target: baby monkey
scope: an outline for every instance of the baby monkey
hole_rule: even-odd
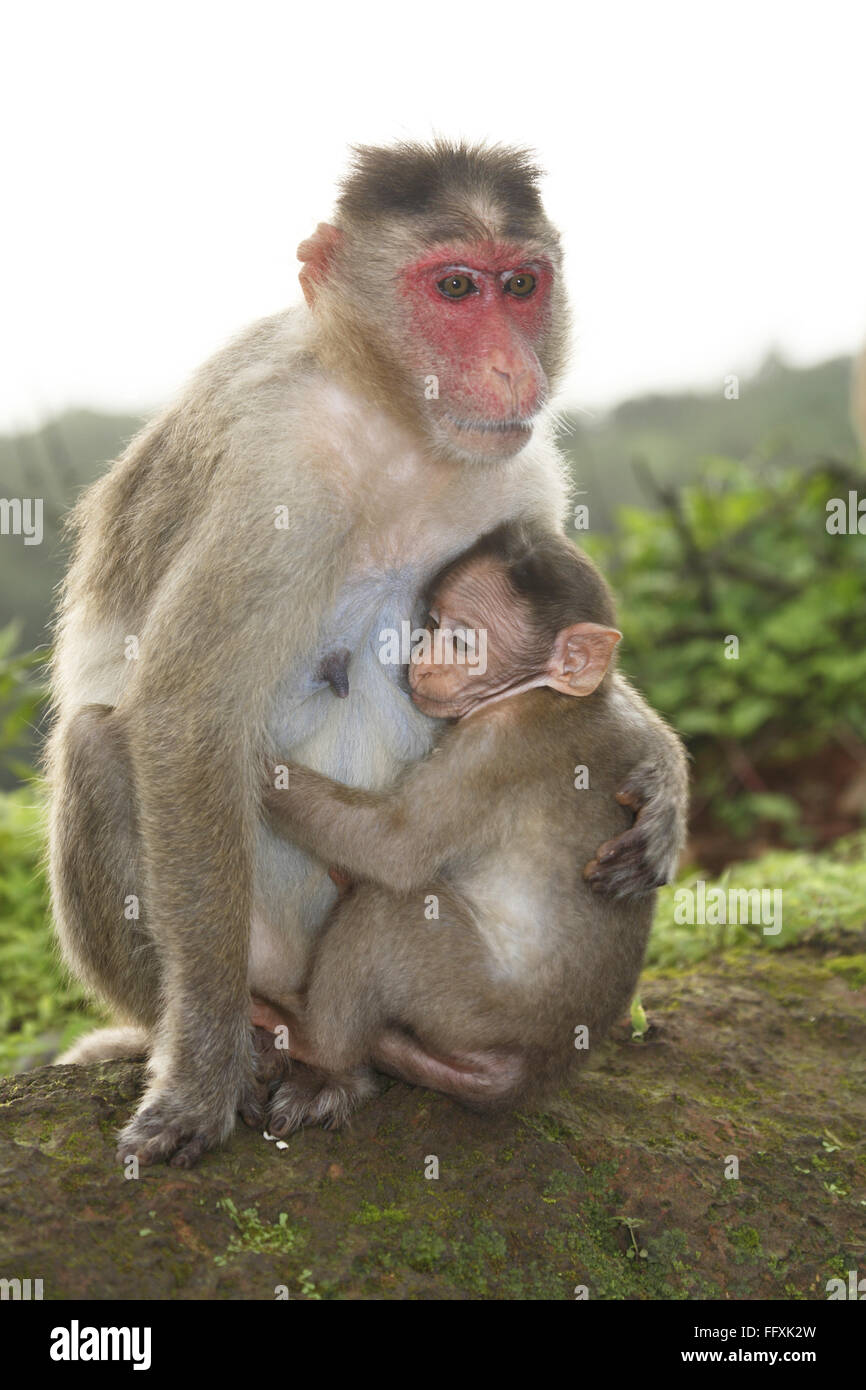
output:
[[[374,1069],[443,1092],[474,1108],[510,1107],[562,1080],[628,1006],[638,978],[653,914],[654,893],[617,900],[595,894],[582,870],[602,838],[620,836],[635,817],[615,796],[638,764],[670,757],[670,733],[663,721],[637,722],[609,677],[619,633],[609,590],[594,565],[565,539],[520,522],[490,532],[437,576],[428,591],[429,627],[408,668],[412,698],[424,713],[453,721],[429,756],[409,766],[393,787],[377,793],[347,787],[308,769],[290,764],[287,788],[267,788],[266,810],[288,838],[340,870],[352,885],[335,907],[317,950],[292,1054],[303,1060],[276,1089],[268,1123],[275,1135],[315,1122],[337,1127],[375,1088]],[[470,659],[486,642],[485,662]]]

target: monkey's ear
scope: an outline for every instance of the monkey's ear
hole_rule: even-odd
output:
[[[586,621],[563,629],[557,636],[544,683],[564,694],[585,696],[594,691],[606,673],[615,647],[623,635],[617,630]]]
[[[343,233],[331,224],[319,223],[313,235],[300,243],[296,255],[304,264],[298,275],[306,301],[312,308],[316,295],[317,285],[324,281],[328,274],[333,257],[343,238]]]

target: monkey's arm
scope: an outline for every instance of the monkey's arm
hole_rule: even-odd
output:
[[[474,758],[466,756],[465,739],[446,740],[427,758],[413,765],[395,787],[377,793],[346,786],[308,768],[290,764],[287,788],[276,788],[270,778],[263,798],[271,827],[321,860],[345,870],[351,878],[375,882],[398,894],[425,886],[447,859],[488,835],[489,805],[493,789],[485,778],[486,817],[468,816],[467,807],[478,804],[466,782],[474,777]]]
[[[616,797],[636,813],[635,822],[627,831],[600,846],[595,857],[585,868],[584,875],[594,891],[614,898],[645,893],[671,880],[676,871],[679,855],[686,841],[688,809],[688,767],[685,751],[679,738],[619,673],[614,678],[614,698],[618,701],[622,718],[638,736],[640,755]]]

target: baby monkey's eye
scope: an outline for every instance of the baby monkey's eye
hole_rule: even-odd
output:
[[[461,654],[475,650],[475,634],[474,630],[464,627],[453,627],[453,639],[456,651]]]
[[[477,288],[469,276],[461,273],[449,275],[445,277],[437,283],[440,290],[445,296],[454,299],[459,299],[465,297],[470,293],[477,292]]]
[[[536,286],[536,277],[528,271],[511,276],[504,285],[505,291],[518,297],[524,297],[532,293]]]

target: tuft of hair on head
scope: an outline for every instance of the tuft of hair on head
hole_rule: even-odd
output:
[[[507,220],[501,231],[518,237],[547,224],[538,185],[542,172],[529,149],[498,144],[455,142],[437,139],[428,144],[400,142],[388,147],[358,146],[352,148],[350,168],[342,182],[337,205],[337,221],[362,224],[389,218],[423,218],[434,224],[440,220],[448,226],[456,220],[478,218],[478,206],[496,208]]]
[[[447,579],[455,577],[473,562],[492,559],[504,567],[514,592],[530,604],[542,642],[552,642],[558,633],[577,622],[591,622],[610,627],[616,624],[615,604],[609,587],[594,563],[566,537],[531,521],[508,521],[482,536],[473,546],[450,563],[429,585],[426,598],[428,607],[434,593]]]

